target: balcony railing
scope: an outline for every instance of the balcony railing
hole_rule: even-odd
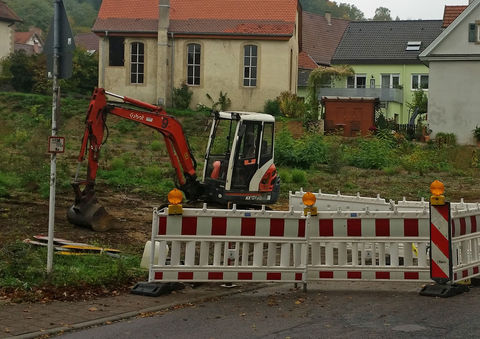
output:
[[[320,88],[318,92],[319,98],[326,96],[341,97],[368,97],[377,98],[381,101],[403,103],[403,89],[397,88]]]

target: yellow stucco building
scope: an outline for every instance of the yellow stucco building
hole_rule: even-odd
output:
[[[266,100],[275,98],[283,91],[297,92],[299,40],[301,23],[300,15],[301,9],[297,0],[204,0],[200,1],[164,0],[104,0],[93,28],[94,32],[101,37],[99,52],[99,85],[107,90],[153,103],[171,105],[173,89],[186,83],[193,94],[190,107],[194,109],[198,103],[212,106],[207,94],[214,99],[218,98],[221,90],[231,99],[231,110],[262,111]]]
[[[14,26],[15,22],[19,22],[22,20],[2,1],[0,1],[0,59],[5,57],[14,51]]]

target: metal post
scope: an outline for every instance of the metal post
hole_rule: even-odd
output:
[[[56,120],[58,107],[59,95],[58,77],[59,71],[60,34],[60,0],[54,0],[54,12],[53,35],[53,81],[52,110],[52,116],[51,135],[56,137],[57,131],[57,125]],[[56,153],[52,153],[51,156],[50,185],[49,214],[48,233],[48,242],[47,265],[47,273],[51,273],[53,266],[53,246],[54,232],[55,210],[55,198],[56,176]]]

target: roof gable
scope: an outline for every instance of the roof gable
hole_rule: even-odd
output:
[[[18,22],[22,21],[20,17],[12,10],[2,1],[0,1],[0,21],[14,22]]]
[[[431,43],[419,56],[421,60],[428,61],[429,57],[433,55],[435,50],[438,48],[457,30],[457,27],[460,27],[465,20],[478,9],[480,15],[480,0],[475,0],[469,4],[464,11],[454,19],[452,23]],[[458,49],[454,52],[460,52]]]
[[[298,5],[297,0],[192,0],[170,0],[170,22],[169,31],[174,33],[199,34],[235,34],[292,35],[294,31]],[[98,32],[106,31],[121,32],[156,32],[158,25],[158,0],[103,0],[93,31]]]
[[[347,28],[339,45],[336,50],[332,60],[333,64],[409,64],[420,63],[418,56],[442,31],[441,26],[443,21],[439,20],[407,20],[405,21],[367,21],[351,22]],[[408,42],[410,41],[421,42],[419,50],[407,50]]]
[[[317,63],[328,66],[331,62],[331,60],[349,22],[348,20],[332,18],[331,17],[330,24],[325,16],[304,11],[302,14],[302,50],[309,54]]]

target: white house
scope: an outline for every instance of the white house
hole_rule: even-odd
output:
[[[455,134],[459,143],[464,144],[469,144],[474,142],[472,131],[476,126],[480,126],[480,84],[478,80],[480,76],[480,0],[471,0],[468,6],[418,57],[430,67],[429,91],[428,120],[434,136],[438,133],[442,132]]]

